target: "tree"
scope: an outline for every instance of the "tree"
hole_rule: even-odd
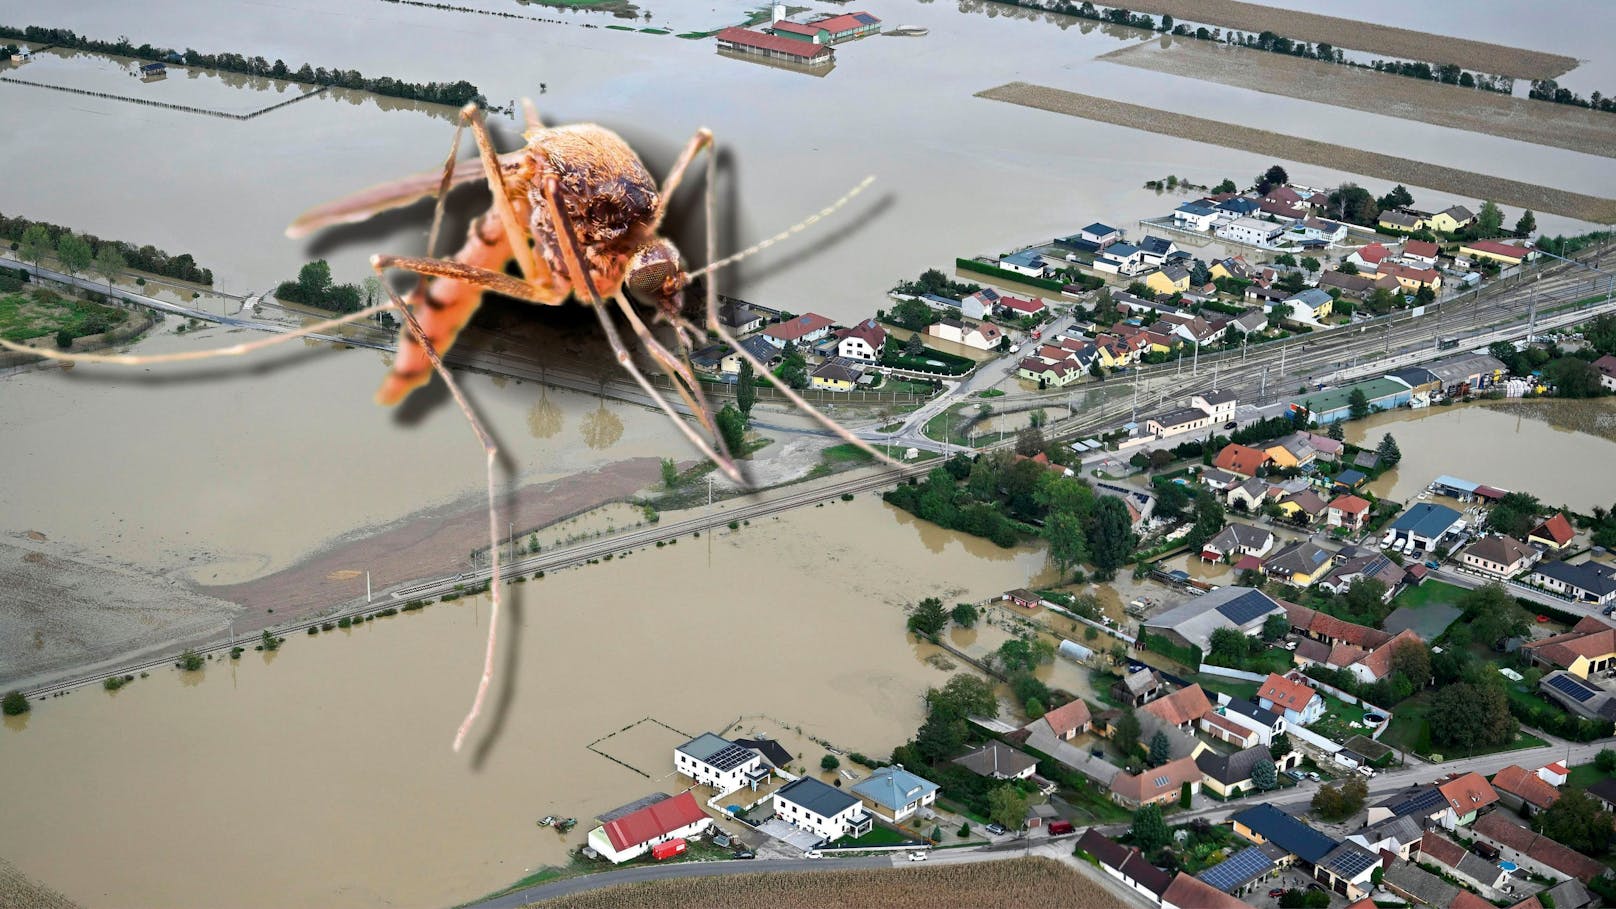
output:
[[[716,423],[727,448],[733,454],[739,453],[744,445],[745,435],[745,417],[732,405],[726,404],[716,416]]]
[[[1441,748],[1461,750],[1468,754],[1478,748],[1493,747],[1513,741],[1519,725],[1510,713],[1507,696],[1499,685],[1460,682],[1435,689],[1428,718],[1433,743]]]
[[[829,771],[835,770],[841,765],[839,760],[835,755],[827,754],[822,757],[820,764],[822,770]]]
[[[1274,762],[1268,759],[1261,759],[1251,766],[1251,779],[1254,786],[1261,791],[1269,791],[1277,787],[1278,783],[1277,768]]]
[[[1134,844],[1147,854],[1155,851],[1168,843],[1170,835],[1159,804],[1149,804],[1141,807],[1134,815],[1130,828],[1130,833]]]
[[[1356,275],[1360,273],[1358,266],[1354,263],[1350,261],[1344,261],[1338,266],[1338,270],[1341,274],[1348,275]]]
[[[1349,395],[1349,417],[1353,420],[1362,420],[1370,414],[1370,404],[1364,391],[1360,388],[1354,387]]]
[[[193,650],[187,649],[181,655],[177,661],[179,668],[183,671],[190,672],[199,671],[204,666],[204,659]]]
[[[92,267],[93,272],[105,280],[109,294],[112,282],[124,272],[127,263],[124,257],[112,243],[103,242],[96,255]]]
[[[1332,422],[1327,429],[1327,436],[1331,439],[1337,441],[1344,441],[1345,430],[1344,429],[1344,422],[1338,420]]]
[[[1569,398],[1583,398],[1596,396],[1600,389],[1600,374],[1589,362],[1573,357],[1563,357],[1549,363],[1544,369],[1545,376],[1554,387],[1557,396]]]
[[[1218,665],[1237,666],[1245,660],[1250,650],[1250,639],[1237,628],[1224,627],[1215,629],[1209,638],[1207,660]]]
[[[1390,667],[1393,674],[1402,674],[1414,688],[1423,688],[1430,682],[1432,675],[1431,655],[1427,646],[1420,640],[1405,640],[1398,643],[1392,650]]]
[[[973,627],[979,617],[979,611],[972,603],[957,603],[950,613],[951,620],[958,626],[967,629]]]
[[[928,763],[938,763],[949,759],[956,755],[964,744],[967,736],[967,727],[964,719],[933,712],[917,731],[914,747]]]
[[[1377,446],[1377,454],[1382,464],[1388,468],[1394,467],[1400,462],[1401,456],[1400,449],[1395,439],[1390,433],[1385,433]]]
[[[934,640],[947,624],[948,617],[941,600],[935,597],[922,599],[908,619],[908,629],[920,636]]]
[[[1595,760],[1595,766],[1600,772],[1608,774],[1616,773],[1616,751],[1609,748],[1602,748],[1597,754]]]
[[[1165,729],[1158,729],[1151,739],[1148,751],[1148,761],[1151,766],[1160,766],[1168,762],[1171,758],[1171,743]]]
[[[259,646],[266,652],[273,652],[277,650],[282,642],[282,639],[272,635],[268,629],[263,629],[261,636],[261,642]]]
[[[1312,257],[1304,257],[1300,262],[1300,267],[1312,274],[1320,271],[1322,267],[1318,260]]]
[[[1238,188],[1233,180],[1225,177],[1220,183],[1213,188],[1213,194],[1233,193],[1237,192]]]
[[[1514,232],[1517,237],[1528,238],[1537,230],[1534,214],[1531,210],[1525,210],[1521,216],[1516,222]]]
[[[988,792],[988,818],[1009,830],[1019,830],[1024,826],[1029,806],[1029,797],[1014,785],[1007,783]]]
[[[1365,189],[1348,181],[1328,195],[1328,205],[1335,213],[1338,219],[1361,225],[1374,225],[1378,220],[1380,210],[1374,197]]]
[[[1599,802],[1582,790],[1566,789],[1555,803],[1541,815],[1539,823],[1540,831],[1549,838],[1570,848],[1591,856],[1602,856],[1609,850],[1616,835],[1611,814],[1602,810]]]
[[[1087,535],[1091,552],[1091,559],[1099,579],[1106,580],[1114,576],[1117,569],[1127,562],[1135,544],[1135,538],[1131,528],[1132,523],[1126,505],[1118,498],[1111,496],[1098,497],[1093,508]]]
[[[1274,737],[1269,747],[1270,756],[1273,760],[1277,761],[1293,751],[1294,747],[1287,733],[1281,733]]]
[[[1191,283],[1193,287],[1202,287],[1212,281],[1211,273],[1206,263],[1199,259],[1195,259],[1191,271]]]
[[[1465,623],[1478,641],[1490,645],[1509,637],[1525,636],[1530,628],[1530,617],[1504,588],[1495,583],[1463,593],[1457,604],[1462,609]]]
[[[1049,547],[1049,554],[1055,561],[1063,575],[1071,568],[1086,561],[1091,557],[1082,519],[1073,512],[1060,511],[1050,513],[1046,519],[1043,531]]]
[[[1529,532],[1537,525],[1537,517],[1544,509],[1538,498],[1527,493],[1511,492],[1501,497],[1487,514],[1487,526],[1492,530],[1524,540]]]
[[[1113,744],[1124,754],[1125,758],[1131,760],[1137,749],[1141,730],[1139,721],[1132,708],[1125,708],[1123,713],[1117,720],[1111,736]]]
[[[329,265],[323,258],[308,263],[300,269],[297,283],[305,301],[312,302],[321,300],[332,284],[332,273]]]
[[[757,387],[755,383],[756,373],[750,361],[742,357],[737,378],[736,397],[736,404],[741,413],[749,419],[751,411],[757,399]]]
[[[1290,621],[1285,614],[1276,613],[1267,617],[1264,621],[1261,633],[1263,640],[1270,642],[1276,641],[1288,634],[1291,629]]]
[[[1504,216],[1500,208],[1490,201],[1484,201],[1481,205],[1476,217],[1476,232],[1483,237],[1492,237],[1497,236],[1501,233]]]
[[[1362,777],[1355,775],[1341,782],[1322,787],[1316,793],[1312,801],[1312,810],[1326,820],[1341,820],[1351,816],[1361,810],[1368,794],[1367,785]]]
[[[793,347],[784,354],[781,364],[777,371],[777,376],[793,389],[803,389],[809,386],[809,378],[807,372],[807,362],[805,356]]]
[[[971,673],[962,672],[955,675],[940,689],[928,689],[926,700],[929,712],[934,715],[945,715],[951,718],[962,718],[968,716],[994,716],[998,711],[998,702],[992,686],[984,679]]]
[[[679,470],[676,462],[671,458],[662,458],[660,464],[662,481],[665,488],[672,489],[678,484],[679,478]]]
[[[1226,522],[1226,513],[1222,503],[1209,489],[1201,488],[1195,494],[1195,523],[1187,539],[1192,548],[1198,547],[1222,530]]]
[[[1292,267],[1297,266],[1297,261],[1293,254],[1287,252],[1281,254],[1275,258],[1275,264],[1283,266]]]
[[[74,338],[72,331],[67,328],[61,328],[56,332],[55,339],[57,347],[63,350],[67,350],[71,348]]]
[[[1379,209],[1383,210],[1404,208],[1413,204],[1414,198],[1404,185],[1398,184],[1385,196],[1378,200]]]
[[[28,712],[31,707],[25,695],[20,690],[13,690],[6,693],[0,701],[0,712],[7,716],[17,716]]]
[[[52,251],[53,247],[49,231],[44,225],[35,224],[30,226],[24,231],[20,240],[19,253],[22,258],[38,267],[43,258]]]

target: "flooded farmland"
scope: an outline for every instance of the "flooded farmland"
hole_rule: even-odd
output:
[[[1550,505],[1565,505],[1584,513],[1594,504],[1609,506],[1616,498],[1616,482],[1608,469],[1616,460],[1616,442],[1609,437],[1611,421],[1616,419],[1616,404],[1607,399],[1459,405],[1382,413],[1346,425],[1347,441],[1372,447],[1388,432],[1395,437],[1403,456],[1398,468],[1380,476],[1370,488],[1379,496],[1408,500],[1440,475],[1446,474],[1508,490],[1528,492]],[[1604,437],[1573,427],[1604,426]]]
[[[1040,579],[1042,549],[1016,549],[993,561],[979,558],[972,539],[904,526],[872,495],[712,534],[511,587],[516,626],[509,707],[482,759],[453,754],[448,745],[475,679],[487,615],[465,600],[310,638],[299,634],[274,654],[245,653],[238,665],[213,663],[197,678],[166,669],[113,694],[87,688],[45,703],[0,731],[0,799],[7,807],[0,853],[33,878],[90,907],[422,906],[452,905],[509,883],[582,841],[590,816],[653,790],[670,791],[672,732],[612,738],[596,746],[648,776],[585,749],[586,744],[648,718],[688,734],[725,727],[741,714],[764,714],[843,747],[881,755],[911,733],[921,716],[921,692],[948,676],[926,663],[905,634],[903,605],[928,595],[975,600]],[[533,822],[551,812],[584,821],[567,840]],[[46,779],[73,779],[72,786],[39,785]],[[655,597],[640,579],[656,577]]]

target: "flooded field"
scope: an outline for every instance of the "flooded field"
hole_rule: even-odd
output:
[[[35,54],[27,65],[0,66],[0,75],[35,83],[243,115],[314,91],[314,86],[169,64],[163,77],[144,79],[133,74],[133,69],[148,61],[63,48],[56,48]]]
[[[1443,474],[1509,490],[1529,492],[1550,505],[1565,505],[1584,513],[1594,504],[1608,505],[1616,499],[1616,480],[1611,477],[1609,465],[1616,462],[1616,442],[1609,437],[1609,425],[1616,416],[1616,408],[1611,401],[1546,401],[1488,406],[1478,404],[1393,411],[1346,424],[1346,439],[1352,443],[1373,446],[1388,431],[1396,438],[1403,456],[1398,468],[1383,475],[1369,488],[1379,496],[1407,500]],[[1605,438],[1578,429],[1591,425],[1605,426]]]
[[[1242,49],[1194,39],[1162,38],[1106,55],[1102,59],[1129,66],[1404,119],[1616,158],[1616,118],[1607,113],[1565,105],[1557,105],[1278,54]]]
[[[1038,579],[1045,562],[1041,549],[997,550],[998,559],[981,558],[975,540],[931,527],[905,526],[873,496],[711,534],[511,587],[517,624],[508,708],[481,757],[455,756],[448,744],[474,680],[486,619],[482,605],[451,603],[310,638],[298,635],[275,654],[246,653],[236,665],[213,663],[197,678],[166,669],[113,694],[82,688],[0,728],[0,799],[7,807],[0,852],[30,876],[89,906],[445,906],[488,892],[543,864],[558,862],[587,832],[588,817],[656,789],[676,791],[668,745],[676,733],[631,736],[604,748],[646,776],[587,750],[585,745],[649,717],[683,734],[723,728],[742,715],[767,714],[844,748],[881,755],[912,733],[921,716],[921,692],[947,676],[928,665],[904,632],[904,604],[928,595],[974,601]],[[533,823],[550,812],[584,820],[567,840]],[[265,855],[296,873],[265,875]],[[40,778],[76,779],[73,787],[37,786]],[[656,596],[640,581],[656,576]]]

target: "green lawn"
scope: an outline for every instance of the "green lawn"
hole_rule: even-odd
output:
[[[62,296],[46,291],[34,290],[0,295],[0,336],[11,341],[21,341],[53,334],[65,329],[74,337],[99,333],[128,319],[128,313],[118,308]]]
[[[1592,763],[1570,767],[1566,788],[1584,789],[1600,780],[1609,778],[1611,776],[1601,771]]]
[[[843,847],[866,847],[889,846],[911,843],[914,839],[898,830],[878,824],[873,824],[870,832],[860,837],[854,838],[845,836],[833,842],[832,846]]]
[[[1338,742],[1343,742],[1354,735],[1368,733],[1367,729],[1351,727],[1352,722],[1362,722],[1364,711],[1361,706],[1348,704],[1330,695],[1325,694],[1326,710],[1324,717],[1308,727],[1309,730]]]
[[[1393,604],[1417,609],[1433,603],[1456,604],[1466,591],[1462,588],[1442,581],[1429,580],[1417,586],[1407,587],[1393,599]]]
[[[1255,695],[1260,683],[1204,674],[1196,675],[1195,681],[1199,683],[1203,689],[1228,694],[1232,699],[1243,701],[1248,700]]]
[[[1547,744],[1544,740],[1528,733],[1519,733],[1513,742],[1503,746],[1483,749],[1472,752],[1448,754],[1437,751],[1431,740],[1427,714],[1429,707],[1425,694],[1405,700],[1396,706],[1392,721],[1379,739],[1383,744],[1423,756],[1431,755],[1435,751],[1447,759],[1542,747]]]

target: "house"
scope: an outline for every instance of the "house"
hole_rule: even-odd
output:
[[[1529,900],[1536,903],[1536,906],[1529,905],[1527,900],[1509,909],[1543,909],[1551,905],[1558,909],[1588,909],[1603,903],[1576,879],[1567,879],[1543,891]]]
[[[863,11],[826,16],[809,24],[827,34],[827,43],[837,43],[880,32],[881,19]]]
[[[1522,870],[1558,880],[1572,878],[1585,884],[1597,877],[1608,875],[1609,871],[1604,864],[1541,835],[1534,833],[1510,818],[1507,813],[1494,811],[1479,819],[1471,828],[1477,838],[1498,848],[1503,859],[1516,863]]]
[[[1316,452],[1311,443],[1310,434],[1298,432],[1284,437],[1271,443],[1265,450],[1275,466],[1282,468],[1292,468],[1301,467],[1313,462],[1316,457]]]
[[[1575,676],[1584,679],[1616,667],[1616,629],[1597,618],[1589,616],[1583,618],[1568,632],[1526,643],[1521,646],[1536,664],[1563,669]],[[1565,563],[1549,563],[1538,568],[1534,578],[1551,566]]]
[[[1616,812],[1616,780],[1608,777],[1597,780],[1586,788],[1586,793],[1597,801],[1603,810],[1610,812]]]
[[[1164,687],[1164,683],[1159,673],[1155,669],[1143,668],[1128,673],[1112,686],[1112,691],[1118,701],[1132,707],[1140,707],[1159,695]]]
[[[809,376],[811,388],[836,391],[848,391],[855,388],[864,371],[860,364],[837,357],[828,360],[813,370]]]
[[[1511,765],[1498,771],[1492,779],[1492,785],[1501,803],[1528,816],[1547,809],[1561,796],[1559,791],[1535,773],[1516,765]]]
[[[1145,424],[1146,431],[1158,438],[1163,438],[1203,429],[1213,424],[1213,419],[1206,411],[1193,407],[1172,410],[1146,419]]]
[[[1224,493],[1243,482],[1244,478],[1234,474],[1214,468],[1204,468],[1198,476],[1199,483],[1214,491]]]
[[[1301,680],[1300,673],[1293,672],[1290,677],[1271,673],[1259,687],[1257,694],[1259,706],[1283,715],[1288,723],[1299,726],[1305,726],[1322,718],[1325,710],[1325,702],[1322,696]]]
[[[1332,500],[1327,507],[1325,515],[1327,524],[1332,527],[1337,526],[1344,527],[1352,531],[1362,531],[1370,512],[1370,502],[1358,496],[1348,494],[1339,496]]]
[[[1260,209],[1259,203],[1254,199],[1242,196],[1234,196],[1219,201],[1213,207],[1220,212],[1220,221],[1228,222],[1244,217],[1256,214]]]
[[[702,809],[690,791],[672,797],[660,793],[601,816],[602,825],[589,832],[588,845],[614,864],[619,864],[644,854],[657,844],[679,838],[696,836],[712,827],[712,819]]]
[[[141,62],[137,61],[132,66],[134,73],[144,78],[158,78],[166,75],[166,65],[160,62]]]
[[[1303,439],[1315,453],[1315,460],[1320,460],[1328,462],[1339,462],[1344,452],[1344,443],[1330,438],[1326,435],[1304,431],[1295,434]]]
[[[1158,902],[1171,883],[1172,877],[1147,861],[1137,847],[1125,847],[1100,833],[1096,827],[1089,827],[1077,841],[1076,848],[1094,858],[1102,870],[1152,902]]]
[[[1256,789],[1251,777],[1253,767],[1260,762],[1272,760],[1267,746],[1257,744],[1232,754],[1223,754],[1211,751],[1204,751],[1194,759],[1205,778],[1202,785],[1225,799]],[[1280,765],[1286,762],[1298,763],[1302,755],[1297,751],[1292,751],[1279,761]],[[1279,767],[1281,771],[1289,768]]]
[[[1336,289],[1344,296],[1351,296],[1366,300],[1377,290],[1399,291],[1400,285],[1397,280],[1389,276],[1372,273],[1347,274],[1339,271],[1327,271],[1320,276],[1318,287],[1327,292],[1331,289]]]
[[[1400,257],[1406,264],[1418,268],[1432,269],[1436,267],[1439,250],[1438,244],[1431,241],[1409,240],[1405,244]]]
[[[1202,546],[1201,559],[1211,562],[1231,559],[1240,555],[1251,555],[1261,558],[1273,548],[1275,541],[1273,533],[1267,529],[1232,521]]]
[[[1279,499],[1276,504],[1285,518],[1300,523],[1311,524],[1324,515],[1328,507],[1325,499],[1311,489],[1307,489],[1299,492],[1287,494]]]
[[[1187,254],[1181,253],[1175,243],[1168,239],[1152,235],[1146,235],[1137,245],[1141,252],[1145,263],[1149,265],[1162,266],[1170,260],[1175,260],[1187,258]]]
[[[1413,904],[1432,907],[1432,909],[1450,909],[1457,904],[1457,900],[1465,891],[1410,863],[1396,862],[1383,871],[1382,885],[1396,895]]]
[[[1214,261],[1210,267],[1209,271],[1214,280],[1222,278],[1246,281],[1251,281],[1254,274],[1252,266],[1241,255]]]
[[[1258,731],[1230,719],[1215,708],[1213,712],[1201,718],[1196,725],[1200,732],[1217,740],[1241,749],[1261,745],[1261,737]]]
[[[1341,242],[1346,238],[1348,231],[1345,224],[1325,219],[1309,216],[1296,220],[1289,230],[1294,234],[1300,234],[1304,240],[1314,240],[1332,244]]]
[[[850,792],[858,797],[865,809],[891,823],[900,823],[935,803],[939,786],[905,769],[900,765],[890,765],[875,770],[865,779],[850,787]]]
[[[1361,391],[1367,400],[1371,412],[1392,409],[1409,403],[1412,397],[1412,389],[1405,383],[1390,376],[1353,383],[1300,396],[1289,401],[1289,411],[1293,413],[1302,412],[1321,426],[1350,418],[1353,391]]]
[[[1276,737],[1285,733],[1288,727],[1282,715],[1261,707],[1248,700],[1240,700],[1224,695],[1219,695],[1220,703],[1206,720],[1216,718],[1248,729],[1255,734],[1257,741],[1264,745],[1271,745]]]
[[[1233,420],[1238,400],[1235,393],[1227,391],[1213,391],[1194,395],[1191,399],[1191,405],[1209,414],[1215,422],[1220,422]]]
[[[1032,277],[1042,278],[1047,276],[1049,269],[1041,255],[1031,250],[1026,250],[999,257],[998,266],[1005,270]]]
[[[1315,866],[1315,878],[1325,885],[1326,889],[1345,896],[1349,901],[1367,898],[1373,885],[1374,872],[1381,868],[1381,858],[1354,843],[1343,842],[1321,859]]]
[[[1024,588],[1008,591],[1003,598],[1018,606],[1028,609],[1036,608],[1042,605],[1044,599],[1035,592]]]
[[[1089,364],[1095,362],[1095,355],[1090,351],[1085,359],[1082,351],[1069,351],[1046,345],[1036,354],[1022,359],[1017,368],[1017,377],[1047,387],[1064,387],[1084,377],[1088,372]],[[1045,351],[1052,351],[1060,356],[1051,356]]]
[[[1377,580],[1386,587],[1385,599],[1389,601],[1410,577],[1409,572],[1382,553],[1373,551],[1360,552],[1354,549],[1349,556],[1347,549],[1337,554],[1335,566],[1317,583],[1321,589],[1337,594],[1343,594],[1358,580],[1366,578]]]
[[[1564,762],[1556,761],[1537,769],[1534,774],[1552,786],[1557,787],[1565,785],[1569,778],[1569,770]]]
[[[721,305],[719,312],[720,321],[737,334],[745,334],[756,330],[762,327],[764,323],[764,317],[739,301],[730,301]]]
[[[1434,231],[1446,234],[1451,234],[1472,223],[1476,220],[1476,215],[1463,206],[1456,205],[1430,216],[1427,222],[1427,226]]]
[[[960,757],[953,759],[952,763],[958,764],[981,776],[1004,780],[1011,779],[1026,779],[1034,774],[1038,760],[997,740],[993,740]]]
[[[1120,230],[1100,222],[1096,222],[1081,229],[1078,234],[1078,238],[1093,244],[1097,247],[1104,247],[1122,240],[1123,235]]]
[[[793,22],[781,19],[774,21],[768,29],[769,33],[784,39],[793,40],[814,44],[825,45],[830,43],[830,34],[827,30],[816,25]]]
[[[1616,695],[1589,679],[1577,676],[1563,670],[1556,670],[1543,675],[1537,686],[1540,694],[1575,714],[1586,719],[1603,722],[1608,733],[1612,721],[1616,721]]]
[[[1142,250],[1128,243],[1118,242],[1106,247],[1097,254],[1092,265],[1096,271],[1127,276],[1133,276],[1147,268]]]
[[[1332,646],[1345,644],[1368,651],[1381,645],[1392,639],[1392,635],[1385,631],[1350,622],[1327,613],[1294,604],[1286,603],[1287,617],[1295,631],[1308,639]]]
[[[1566,516],[1563,512],[1557,512],[1542,522],[1528,534],[1527,542],[1545,549],[1560,550],[1569,545],[1575,536],[1575,532]]]
[[[1290,318],[1306,322],[1318,323],[1329,316],[1333,310],[1334,298],[1325,290],[1316,287],[1304,290],[1287,298],[1284,302],[1290,305]]]
[[[1198,878],[1179,871],[1160,898],[1161,909],[1250,909],[1243,900],[1219,890]]]
[[[1386,531],[1382,544],[1385,548],[1400,549],[1408,553],[1434,551],[1448,535],[1462,529],[1464,523],[1459,512],[1447,506],[1421,502],[1411,507],[1398,517]]]
[[[1519,265],[1523,262],[1535,256],[1536,252],[1528,245],[1520,245],[1505,243],[1493,240],[1478,240],[1463,243],[1458,253],[1475,261],[1491,261],[1506,267]]]
[[[1409,818],[1423,827],[1436,823],[1446,810],[1446,802],[1440,791],[1433,785],[1421,785],[1411,787],[1396,793],[1367,808],[1367,823],[1372,826],[1394,818]]]
[[[1477,818],[1479,813],[1499,801],[1498,794],[1483,776],[1473,771],[1459,775],[1438,783],[1437,788],[1445,801],[1445,810],[1440,822],[1448,831],[1471,825]]]
[[[1261,510],[1270,497],[1278,494],[1278,490],[1272,487],[1262,479],[1254,477],[1246,480],[1228,491],[1225,498],[1229,507],[1236,508],[1248,513],[1255,513]]]
[[[811,777],[802,777],[776,790],[772,795],[774,816],[826,840],[833,840],[845,836],[859,837],[867,833],[873,828],[873,821],[860,799]]]
[[[1293,856],[1308,869],[1312,868],[1340,845],[1337,841],[1271,804],[1265,802],[1237,812],[1229,818],[1235,833],[1257,844],[1273,843],[1288,854]]]
[[[1002,293],[997,306],[998,311],[1013,318],[1041,315],[1048,311],[1046,304],[1040,299],[1023,299]]]
[[[1297,587],[1308,587],[1318,581],[1332,566],[1333,553],[1308,541],[1299,541],[1287,545],[1264,562],[1263,570],[1268,576]]]
[[[1497,890],[1507,879],[1507,874],[1494,863],[1483,859],[1437,831],[1428,831],[1423,836],[1419,847],[1421,861],[1436,865],[1444,873],[1460,881],[1485,890]]]
[[[998,327],[990,323],[971,323],[949,317],[945,317],[939,321],[926,327],[926,334],[965,345],[980,350],[991,350],[997,347],[1003,335]]]
[[[1204,345],[1216,342],[1220,339],[1224,331],[1223,327],[1215,327],[1200,316],[1186,313],[1164,313],[1156,323],[1157,330],[1170,329],[1169,334],[1198,345]]]
[[[1421,229],[1426,226],[1428,215],[1407,210],[1393,210],[1380,213],[1378,221],[1378,227],[1391,231],[1410,233]]]
[[[1261,309],[1253,309],[1242,313],[1232,318],[1225,326],[1226,334],[1230,328],[1247,335],[1264,331],[1268,326],[1268,317]]]
[[[1190,272],[1181,266],[1175,265],[1168,265],[1147,275],[1144,280],[1145,285],[1159,294],[1168,295],[1190,291]]]
[[[1284,614],[1284,607],[1260,591],[1252,588],[1231,585],[1219,588],[1147,620],[1141,626],[1145,631],[1166,636],[1181,646],[1196,646],[1205,651],[1209,649],[1211,633],[1218,628],[1234,628],[1249,636],[1258,635],[1268,615]]]
[[[1233,853],[1222,861],[1197,875],[1197,879],[1223,893],[1239,897],[1245,896],[1261,882],[1273,876],[1279,867],[1261,846],[1250,846]]]
[[[1043,717],[1032,722],[1041,722],[1048,726],[1050,731],[1058,740],[1069,741],[1089,730],[1092,722],[1092,715],[1088,704],[1081,698],[1076,698],[1062,706],[1046,712]]]
[[[1473,353],[1450,358],[1429,365],[1427,369],[1436,380],[1438,390],[1450,397],[1458,397],[1490,388],[1502,381],[1507,372],[1506,364],[1487,353]]]
[[[738,346],[767,366],[771,366],[781,359],[781,349],[759,334],[740,340]],[[732,350],[725,354],[720,362],[721,372],[731,375],[738,374],[745,359],[739,351]]]
[[[1391,251],[1384,245],[1377,242],[1358,248],[1344,260],[1351,263],[1361,270],[1373,272],[1377,271],[1381,263],[1391,257]]]
[[[1176,226],[1187,230],[1206,231],[1212,228],[1217,219],[1217,212],[1214,207],[1203,202],[1185,202],[1177,207],[1172,214],[1172,218]]]
[[[1192,794],[1199,792],[1202,784],[1202,774],[1193,757],[1184,757],[1169,762],[1159,767],[1148,769],[1137,775],[1121,773],[1114,777],[1110,784],[1111,800],[1134,810],[1148,804],[1162,804],[1176,801],[1180,798],[1183,786],[1188,785]]]
[[[834,335],[837,339],[836,356],[845,359],[869,362],[879,361],[886,338],[886,331],[873,319],[867,319],[850,328],[839,329]]]
[[[1573,565],[1562,561],[1552,561],[1539,564],[1534,572],[1527,578],[1528,582],[1541,586],[1553,592],[1563,594],[1580,603],[1602,606],[1616,600],[1616,569],[1591,561]]]
[[[1607,391],[1616,391],[1616,355],[1604,355],[1592,362],[1592,366],[1600,375],[1601,386]]]
[[[1252,447],[1231,443],[1220,450],[1214,460],[1213,466],[1221,470],[1247,477],[1254,477],[1262,467],[1266,466],[1272,459],[1265,451]]]
[[[1433,291],[1439,290],[1442,283],[1441,275],[1434,269],[1409,266],[1388,261],[1381,264],[1379,274],[1394,278],[1405,292],[1416,293],[1422,288],[1427,288]]]
[[[834,324],[833,319],[814,313],[809,313],[767,326],[761,335],[777,348],[783,348],[788,344],[810,344],[828,337],[830,327]]]
[[[1276,222],[1262,220],[1250,217],[1242,217],[1222,225],[1215,230],[1217,236],[1234,242],[1263,247],[1271,246],[1285,231],[1285,226]]]
[[[710,733],[704,733],[675,748],[674,761],[676,771],[702,785],[709,786],[723,795],[749,785],[754,789],[769,778],[770,771],[763,766],[762,757],[758,753]]]
[[[1503,579],[1513,578],[1534,564],[1540,554],[1536,549],[1507,535],[1491,535],[1482,538],[1469,546],[1462,552],[1460,560],[1463,565],[1474,570]]]
[[[1356,843],[1374,853],[1388,852],[1405,861],[1418,853],[1424,830],[1416,818],[1405,816],[1394,816],[1365,827],[1356,833],[1348,835],[1347,840]]]
[[[1197,722],[1213,712],[1211,704],[1202,688],[1197,684],[1176,691],[1168,695],[1146,703],[1140,710],[1161,720],[1165,725],[1185,731],[1192,730]]]
[[[826,44],[816,43],[805,36],[783,33],[776,28],[769,33],[733,26],[719,30],[715,36],[720,51],[755,56],[808,67],[834,66],[834,50]]]
[[[775,768],[784,768],[793,761],[793,755],[778,741],[773,739],[761,738],[740,738],[733,740],[735,744],[759,752],[767,764]]]

